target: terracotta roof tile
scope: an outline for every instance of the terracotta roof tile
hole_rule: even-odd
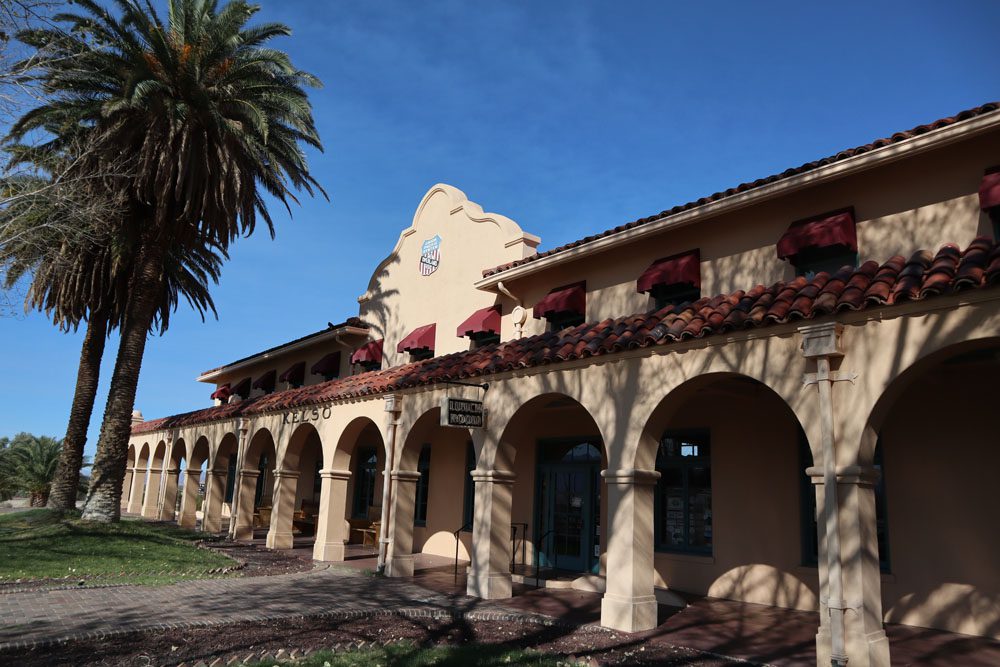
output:
[[[558,363],[591,356],[599,356],[636,348],[666,345],[682,340],[826,315],[841,310],[859,310],[906,301],[917,301],[952,292],[1000,285],[1000,245],[988,238],[977,238],[963,251],[953,244],[946,244],[935,254],[919,250],[907,261],[897,255],[881,265],[869,260],[854,270],[846,267],[832,275],[820,272],[811,281],[801,276],[792,281],[701,299],[685,306],[669,306],[660,310],[601,321],[486,346],[480,348],[267,395],[236,403],[143,422],[132,429],[134,434],[311,405],[324,402],[360,397],[438,382],[484,376],[520,368]]]
[[[963,111],[951,116],[901,132],[897,132],[890,137],[876,140],[864,145],[841,151],[834,155],[787,169],[779,174],[775,174],[727,189],[685,204],[678,205],[654,215],[644,217],[527,257],[484,270],[483,277],[489,277],[519,266],[570,250],[631,229],[750,190],[817,169],[824,166],[858,156],[871,151],[914,138],[932,131],[996,111],[1000,108],[1000,102],[991,102],[975,108]]]

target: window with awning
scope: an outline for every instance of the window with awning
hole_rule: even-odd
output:
[[[294,387],[300,386],[304,383],[305,369],[305,360],[292,365],[279,376],[279,381],[288,383]]]
[[[434,352],[436,332],[436,324],[428,324],[417,328],[410,333],[399,342],[397,346],[397,353],[409,352],[413,360],[418,360],[434,357]]]
[[[230,382],[220,386],[211,394],[210,398],[213,400],[220,400],[223,404],[227,402],[231,394]]]
[[[499,337],[501,322],[500,304],[495,304],[476,311],[459,326],[456,331],[457,337],[469,337],[478,345],[487,344],[493,342],[499,342]]]
[[[383,355],[383,339],[369,342],[355,350],[350,359],[351,364],[361,365],[366,370],[374,370],[381,367]]]
[[[259,389],[266,394],[272,393],[275,388],[277,374],[275,370],[272,369],[260,376],[252,385],[254,389]]]
[[[1000,240],[1000,165],[987,170],[982,180],[979,190],[979,198],[981,210],[986,211],[993,224],[993,228],[994,238]]]
[[[249,396],[251,390],[252,378],[248,376],[232,387],[231,393],[245,399]]]
[[[798,275],[810,276],[820,271],[835,272],[845,265],[856,266],[858,246],[854,213],[853,208],[847,208],[794,222],[782,236],[776,247],[779,259],[787,260],[795,267]]]
[[[657,260],[646,269],[637,281],[636,290],[641,293],[646,293],[654,298],[658,310],[669,305],[678,305],[691,302],[700,298],[701,287],[700,274],[700,250],[696,249]]]
[[[329,381],[339,376],[341,363],[341,352],[337,351],[328,354],[323,357],[311,367],[310,372],[315,375],[323,376],[325,380]]]
[[[555,288],[534,306],[533,315],[535,319],[544,319],[548,321],[551,330],[557,330],[580,324],[585,321],[586,307],[586,281],[581,281],[566,286]]]

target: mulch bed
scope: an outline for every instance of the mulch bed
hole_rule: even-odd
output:
[[[695,665],[701,667],[736,664],[724,658],[658,642],[649,642],[621,633],[590,627],[561,627],[544,625],[528,620],[503,621],[376,616],[350,619],[313,618],[247,623],[163,632],[138,632],[133,635],[102,641],[76,641],[54,647],[4,652],[0,657],[0,663],[24,667],[81,666],[133,666],[164,665],[227,664],[234,659],[267,652],[317,650],[359,641],[378,644],[407,641],[422,645],[459,644],[473,642],[504,645],[572,657],[584,662],[600,665]]]

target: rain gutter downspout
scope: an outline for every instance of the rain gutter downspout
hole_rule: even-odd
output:
[[[380,575],[385,573],[388,548],[392,541],[392,537],[390,528],[392,495],[391,491],[392,481],[392,471],[394,467],[394,459],[396,435],[401,407],[399,397],[393,394],[387,394],[385,398],[385,410],[388,415],[387,432],[387,447],[383,477],[383,487],[381,515],[380,519],[381,525],[377,566],[377,571]]]
[[[832,322],[823,324],[800,327],[804,357],[816,360],[816,373],[806,373],[804,380],[805,385],[816,384],[818,390],[824,491],[823,495],[822,514],[826,540],[825,549],[828,587],[826,604],[830,619],[831,649],[831,667],[846,667],[848,660],[846,645],[845,611],[848,606],[844,600],[839,523],[839,511],[836,466],[834,408],[832,393],[833,382],[844,380],[853,381],[856,376],[838,371],[831,371],[831,359],[843,357],[843,353],[840,342],[842,327],[839,323]]]

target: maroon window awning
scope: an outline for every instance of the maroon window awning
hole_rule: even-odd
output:
[[[397,352],[401,353],[405,352],[423,350],[433,350],[435,345],[436,328],[436,324],[430,324],[419,327],[406,336],[397,346]]]
[[[1000,206],[1000,167],[996,170],[984,175],[979,191],[979,197],[981,209],[985,210]]]
[[[231,394],[230,383],[225,384],[220,386],[211,394],[210,398],[213,400],[219,400],[223,402],[227,402]]]
[[[249,396],[251,388],[252,379],[251,377],[247,377],[242,380],[232,387],[231,394],[235,394],[246,399]]]
[[[586,308],[586,281],[572,284],[554,289],[533,307],[533,316],[537,319],[548,318],[556,314],[571,313],[585,316]]]
[[[499,333],[501,321],[500,306],[498,303],[476,311],[457,328],[457,337],[463,337],[486,333]]]
[[[381,339],[376,341],[372,341],[355,350],[350,359],[352,364],[381,364],[383,355],[383,340]]]
[[[320,375],[326,377],[331,377],[338,376],[340,372],[341,356],[341,351],[328,353],[311,367],[311,374]]]
[[[302,361],[292,365],[279,376],[279,381],[289,383],[295,385],[302,385],[304,381],[306,361]]]
[[[792,224],[777,243],[777,254],[780,259],[792,258],[807,249],[824,248],[839,245],[853,251],[857,251],[857,236],[853,209],[849,208],[798,221]]]
[[[700,251],[697,249],[657,260],[641,275],[637,282],[637,291],[641,293],[647,293],[658,287],[667,287],[677,285],[690,285],[696,288],[700,288]]]
[[[265,373],[256,380],[252,385],[254,389],[259,389],[266,393],[270,393],[274,391],[276,380],[276,370],[270,370]]]

